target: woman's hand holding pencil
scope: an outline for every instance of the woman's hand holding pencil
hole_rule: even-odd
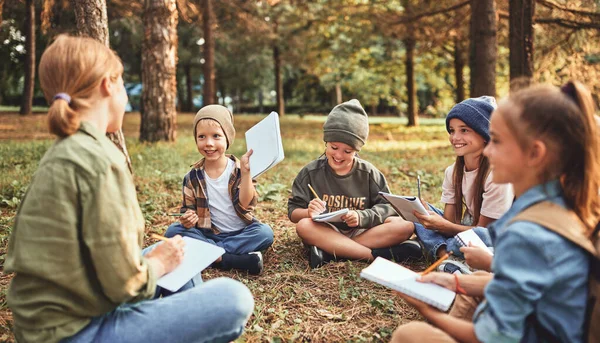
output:
[[[151,237],[165,242],[164,243],[155,245],[157,246],[144,256],[153,264],[156,273],[158,277],[159,277],[170,272],[178,266],[183,261],[185,241],[183,240],[181,236],[177,235],[170,239],[156,234],[152,234]]]

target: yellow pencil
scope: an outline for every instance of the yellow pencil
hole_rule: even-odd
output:
[[[321,201],[322,201],[313,188],[309,183],[308,186],[311,191],[316,198],[317,199]]]
[[[429,273],[435,269],[438,266],[451,255],[453,254],[452,252],[448,252],[429,267],[424,271],[421,274],[421,276],[423,276]]]
[[[153,233],[152,232],[151,237],[155,239],[164,241],[168,241],[169,239],[163,236]]]

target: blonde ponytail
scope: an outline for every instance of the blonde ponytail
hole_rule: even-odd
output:
[[[41,87],[50,106],[48,113],[48,124],[50,132],[60,137],[67,137],[73,134],[80,128],[80,115],[79,111],[90,107],[90,98],[105,77],[115,80],[123,73],[123,67],[121,61],[113,51],[94,39],[83,37],[73,37],[65,35],[59,35],[55,40],[44,52],[41,58],[39,68],[39,76]]]
[[[50,132],[60,137],[66,137],[72,135],[79,129],[80,123],[80,118],[76,111],[72,109],[66,100],[58,98],[58,99],[53,100],[48,111],[48,124]]]

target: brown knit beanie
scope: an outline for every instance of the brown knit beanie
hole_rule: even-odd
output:
[[[197,136],[196,132],[197,124],[201,119],[211,119],[217,121],[220,125],[225,135],[227,142],[227,148],[233,144],[236,132],[233,123],[233,116],[231,112],[225,107],[220,105],[207,105],[200,109],[197,113],[194,119],[193,133],[195,141],[197,140]]]
[[[369,130],[368,118],[367,114],[357,99],[353,99],[335,106],[329,114],[323,127],[324,133],[323,138],[325,142],[341,142],[350,146],[359,151],[366,142],[368,136]]]

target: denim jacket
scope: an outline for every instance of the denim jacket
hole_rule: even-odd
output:
[[[589,256],[584,250],[555,233],[531,222],[515,222],[507,225],[513,217],[531,205],[544,200],[565,206],[560,184],[557,180],[530,188],[516,200],[508,212],[489,227],[495,250],[495,254],[492,265],[494,276],[485,289],[485,301],[478,306],[473,318],[477,338],[482,342],[541,342],[530,324],[526,323],[526,319],[530,314],[534,313],[539,323],[562,342],[583,342],[583,328],[588,290]]]

